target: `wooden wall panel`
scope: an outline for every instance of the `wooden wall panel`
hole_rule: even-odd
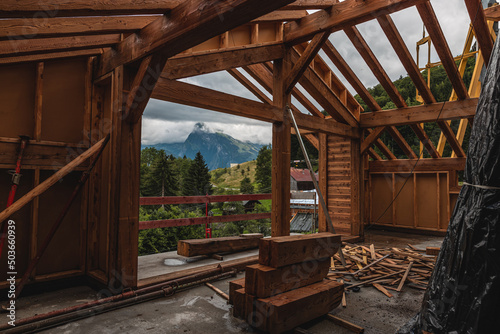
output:
[[[45,63],[43,89],[42,133],[41,140],[54,141],[61,141],[69,143],[76,143],[80,142],[83,136],[85,105],[85,92],[87,64],[87,58],[78,59],[55,61]]]
[[[438,207],[437,184],[436,174],[432,173],[428,174],[424,173],[416,174],[416,203],[418,215],[417,216],[417,227],[421,228],[436,229],[438,220]]]
[[[336,233],[351,235],[351,147],[351,143],[350,139],[336,136],[328,136],[328,166],[327,164],[328,172],[327,183],[328,201],[327,203],[330,215],[332,219]]]
[[[80,220],[80,213],[81,193],[75,200],[64,220],[41,259],[37,267],[37,275],[52,274],[58,272],[80,269],[80,244],[82,224]],[[40,246],[62,210],[77,184],[81,174],[77,172],[69,174],[39,197],[39,217],[37,242]],[[40,171],[40,182],[42,182],[53,174],[51,171]]]
[[[27,135],[33,137],[35,124],[34,119],[35,91],[35,86],[36,68],[35,64],[25,64],[21,65],[0,66],[0,100],[2,104],[0,111],[0,137],[7,137],[16,138],[20,135]]]
[[[393,225],[393,218],[392,209],[390,208],[384,213],[384,212],[389,206],[393,199],[393,183],[392,174],[370,174],[371,192],[371,222],[374,223]]]
[[[395,174],[394,181],[395,181],[394,190],[395,190],[394,197],[399,193],[399,195],[395,201],[392,210],[394,210],[394,216],[393,223],[396,223],[401,226],[410,227],[414,227],[414,192],[413,175],[409,174]],[[406,185],[404,185],[407,179]]]

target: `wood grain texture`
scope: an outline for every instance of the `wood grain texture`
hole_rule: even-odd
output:
[[[266,266],[277,268],[310,260],[329,257],[333,256],[337,251],[340,246],[340,235],[325,232],[316,234],[296,236],[286,236],[260,239],[259,248],[259,263]]]
[[[256,248],[259,246],[259,241],[262,237],[262,235],[254,237],[229,237],[205,239],[178,240],[177,254],[183,256],[188,257],[229,252],[234,252]]]
[[[482,2],[479,0],[464,0],[474,29],[475,36],[477,40],[483,56],[487,68],[493,50],[493,41],[486,20],[485,12],[483,10]]]

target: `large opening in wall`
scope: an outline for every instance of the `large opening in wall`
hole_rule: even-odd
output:
[[[140,191],[141,199],[138,248],[139,253],[138,277],[140,286],[159,276],[163,278],[174,277],[180,272],[217,265],[222,262],[239,260],[257,254],[256,241],[249,242],[246,248],[236,241],[233,246],[236,251],[214,254],[209,248],[215,245],[189,250],[185,247],[178,252],[179,240],[201,240],[259,234],[268,237],[271,233],[271,160],[272,124],[229,114],[153,99],[147,105],[142,122]],[[197,86],[216,90],[254,100],[233,78],[223,72],[188,79],[183,81]]]

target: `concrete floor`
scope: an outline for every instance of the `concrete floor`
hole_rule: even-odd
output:
[[[47,330],[43,333],[184,333],[212,333],[216,334],[229,333],[257,333],[245,323],[231,316],[231,306],[222,298],[206,286],[200,286],[178,293],[173,296],[143,303],[60,326],[54,329]],[[351,292],[347,293],[347,308],[339,307],[331,313],[365,328],[365,333],[372,334],[393,333],[419,310],[423,294],[423,290],[416,290],[406,287],[399,293],[391,291],[393,298],[388,298],[372,287],[362,289],[357,293]],[[87,287],[77,287],[20,299],[18,303],[18,317],[21,318],[54,310],[77,303],[81,303],[95,299],[96,292]],[[440,246],[443,237],[422,236],[389,232],[368,230],[365,244],[373,243],[377,246],[402,247],[409,243],[418,248],[424,248],[428,246]],[[313,333],[330,333],[347,334],[352,332],[342,328],[325,319],[320,319],[301,327]],[[228,294],[228,283],[232,278],[212,283]],[[238,277],[244,277],[241,272]]]

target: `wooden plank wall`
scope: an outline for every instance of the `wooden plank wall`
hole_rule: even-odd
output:
[[[443,171],[431,172],[417,172],[413,174],[392,172],[384,173],[369,173],[369,190],[368,194],[370,203],[370,212],[366,223],[407,229],[424,231],[445,232],[455,204],[459,190],[455,173],[451,171]]]
[[[336,233],[351,235],[351,215],[353,212],[351,209],[351,197],[352,193],[351,188],[352,166],[351,151],[351,140],[348,138],[344,138],[336,136],[328,136],[327,143],[327,203],[329,210],[335,229]]]
[[[42,182],[88,147],[89,143],[84,128],[90,121],[90,65],[87,58],[0,66],[0,100],[2,101],[0,131],[0,207],[5,207],[10,187],[11,177],[7,171],[14,169],[19,145],[19,135],[27,135],[32,138],[27,147],[23,161],[21,183],[16,195],[16,200]],[[60,212],[77,183],[81,174],[83,165],[11,217],[16,222],[17,238],[17,255],[18,272],[22,273],[31,259],[35,256],[37,249]],[[35,282],[78,275],[83,275],[85,268],[85,247],[86,223],[84,202],[79,195],[32,276]],[[0,288],[5,288],[5,271],[0,271]],[[0,267],[6,267],[6,256],[7,252],[3,252],[0,262]]]

